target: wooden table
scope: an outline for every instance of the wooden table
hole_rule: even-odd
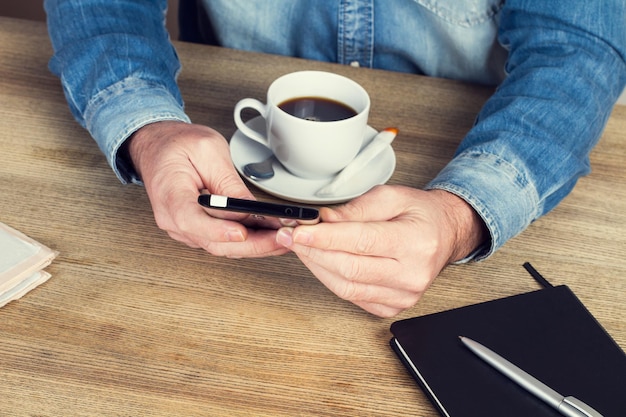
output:
[[[173,241],[156,227],[144,188],[120,185],[91,138],[72,120],[57,79],[46,70],[51,51],[44,24],[0,18],[0,220],[61,253],[48,269],[53,278],[23,298],[0,309],[0,416],[283,416],[306,415],[437,416],[436,412],[389,348],[389,327],[393,320],[374,317],[327,291],[293,255],[256,260],[234,260],[215,257]],[[593,174],[582,179],[564,202],[485,262],[447,268],[418,305],[396,318],[425,314],[539,288],[520,265],[527,260],[555,284],[569,285],[623,349],[626,343],[626,107],[617,107],[592,158]],[[240,97],[263,97],[269,82],[285,72],[302,69],[325,69],[353,77],[369,91],[373,102],[370,123],[373,127],[398,126],[402,132],[394,143],[398,168],[389,183],[422,187],[446,163],[491,91],[482,87],[450,81],[262,55],[181,43],[177,46],[184,68],[179,81],[192,120],[215,127],[229,138],[235,130],[231,110]]]

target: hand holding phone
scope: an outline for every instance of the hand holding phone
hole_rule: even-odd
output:
[[[198,203],[204,207],[213,209],[231,211],[249,214],[263,217],[267,216],[285,219],[293,219],[307,223],[315,223],[319,221],[319,212],[316,208],[294,205],[290,205],[273,203],[242,199],[218,195],[208,194],[201,194],[198,198]]]

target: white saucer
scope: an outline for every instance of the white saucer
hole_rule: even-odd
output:
[[[322,179],[306,179],[298,177],[289,172],[279,162],[274,162],[273,166],[275,173],[274,177],[264,180],[253,180],[243,174],[243,167],[249,163],[262,161],[271,155],[271,151],[264,146],[250,139],[237,129],[230,141],[231,157],[237,170],[248,181],[267,193],[286,200],[309,204],[332,204],[344,202],[359,196],[376,185],[383,184],[390,178],[394,171],[396,162],[395,154],[391,146],[386,149],[373,160],[366,169],[340,188],[336,195],[321,197],[314,195],[318,190],[330,182],[332,178]],[[264,120],[258,116],[245,123],[256,131],[265,132]],[[378,132],[368,125],[362,146],[370,142]]]

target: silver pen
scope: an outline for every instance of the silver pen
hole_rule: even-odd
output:
[[[568,417],[602,417],[602,415],[590,406],[572,396],[565,397],[532,376],[491,350],[479,343],[466,337],[460,336],[459,337],[463,344],[479,357],[516,383],[531,393],[557,410],[562,414]]]

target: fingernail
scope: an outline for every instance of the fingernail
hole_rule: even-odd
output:
[[[235,230],[231,230],[227,232],[226,233],[226,237],[229,242],[242,242],[245,240],[243,235],[241,231]]]
[[[279,229],[277,233],[276,238],[277,243],[278,243],[286,247],[290,247],[293,243],[293,228],[284,227],[280,229]]]
[[[298,224],[297,220],[293,219],[289,219],[281,218],[279,220],[282,226],[287,227],[296,227]]]

